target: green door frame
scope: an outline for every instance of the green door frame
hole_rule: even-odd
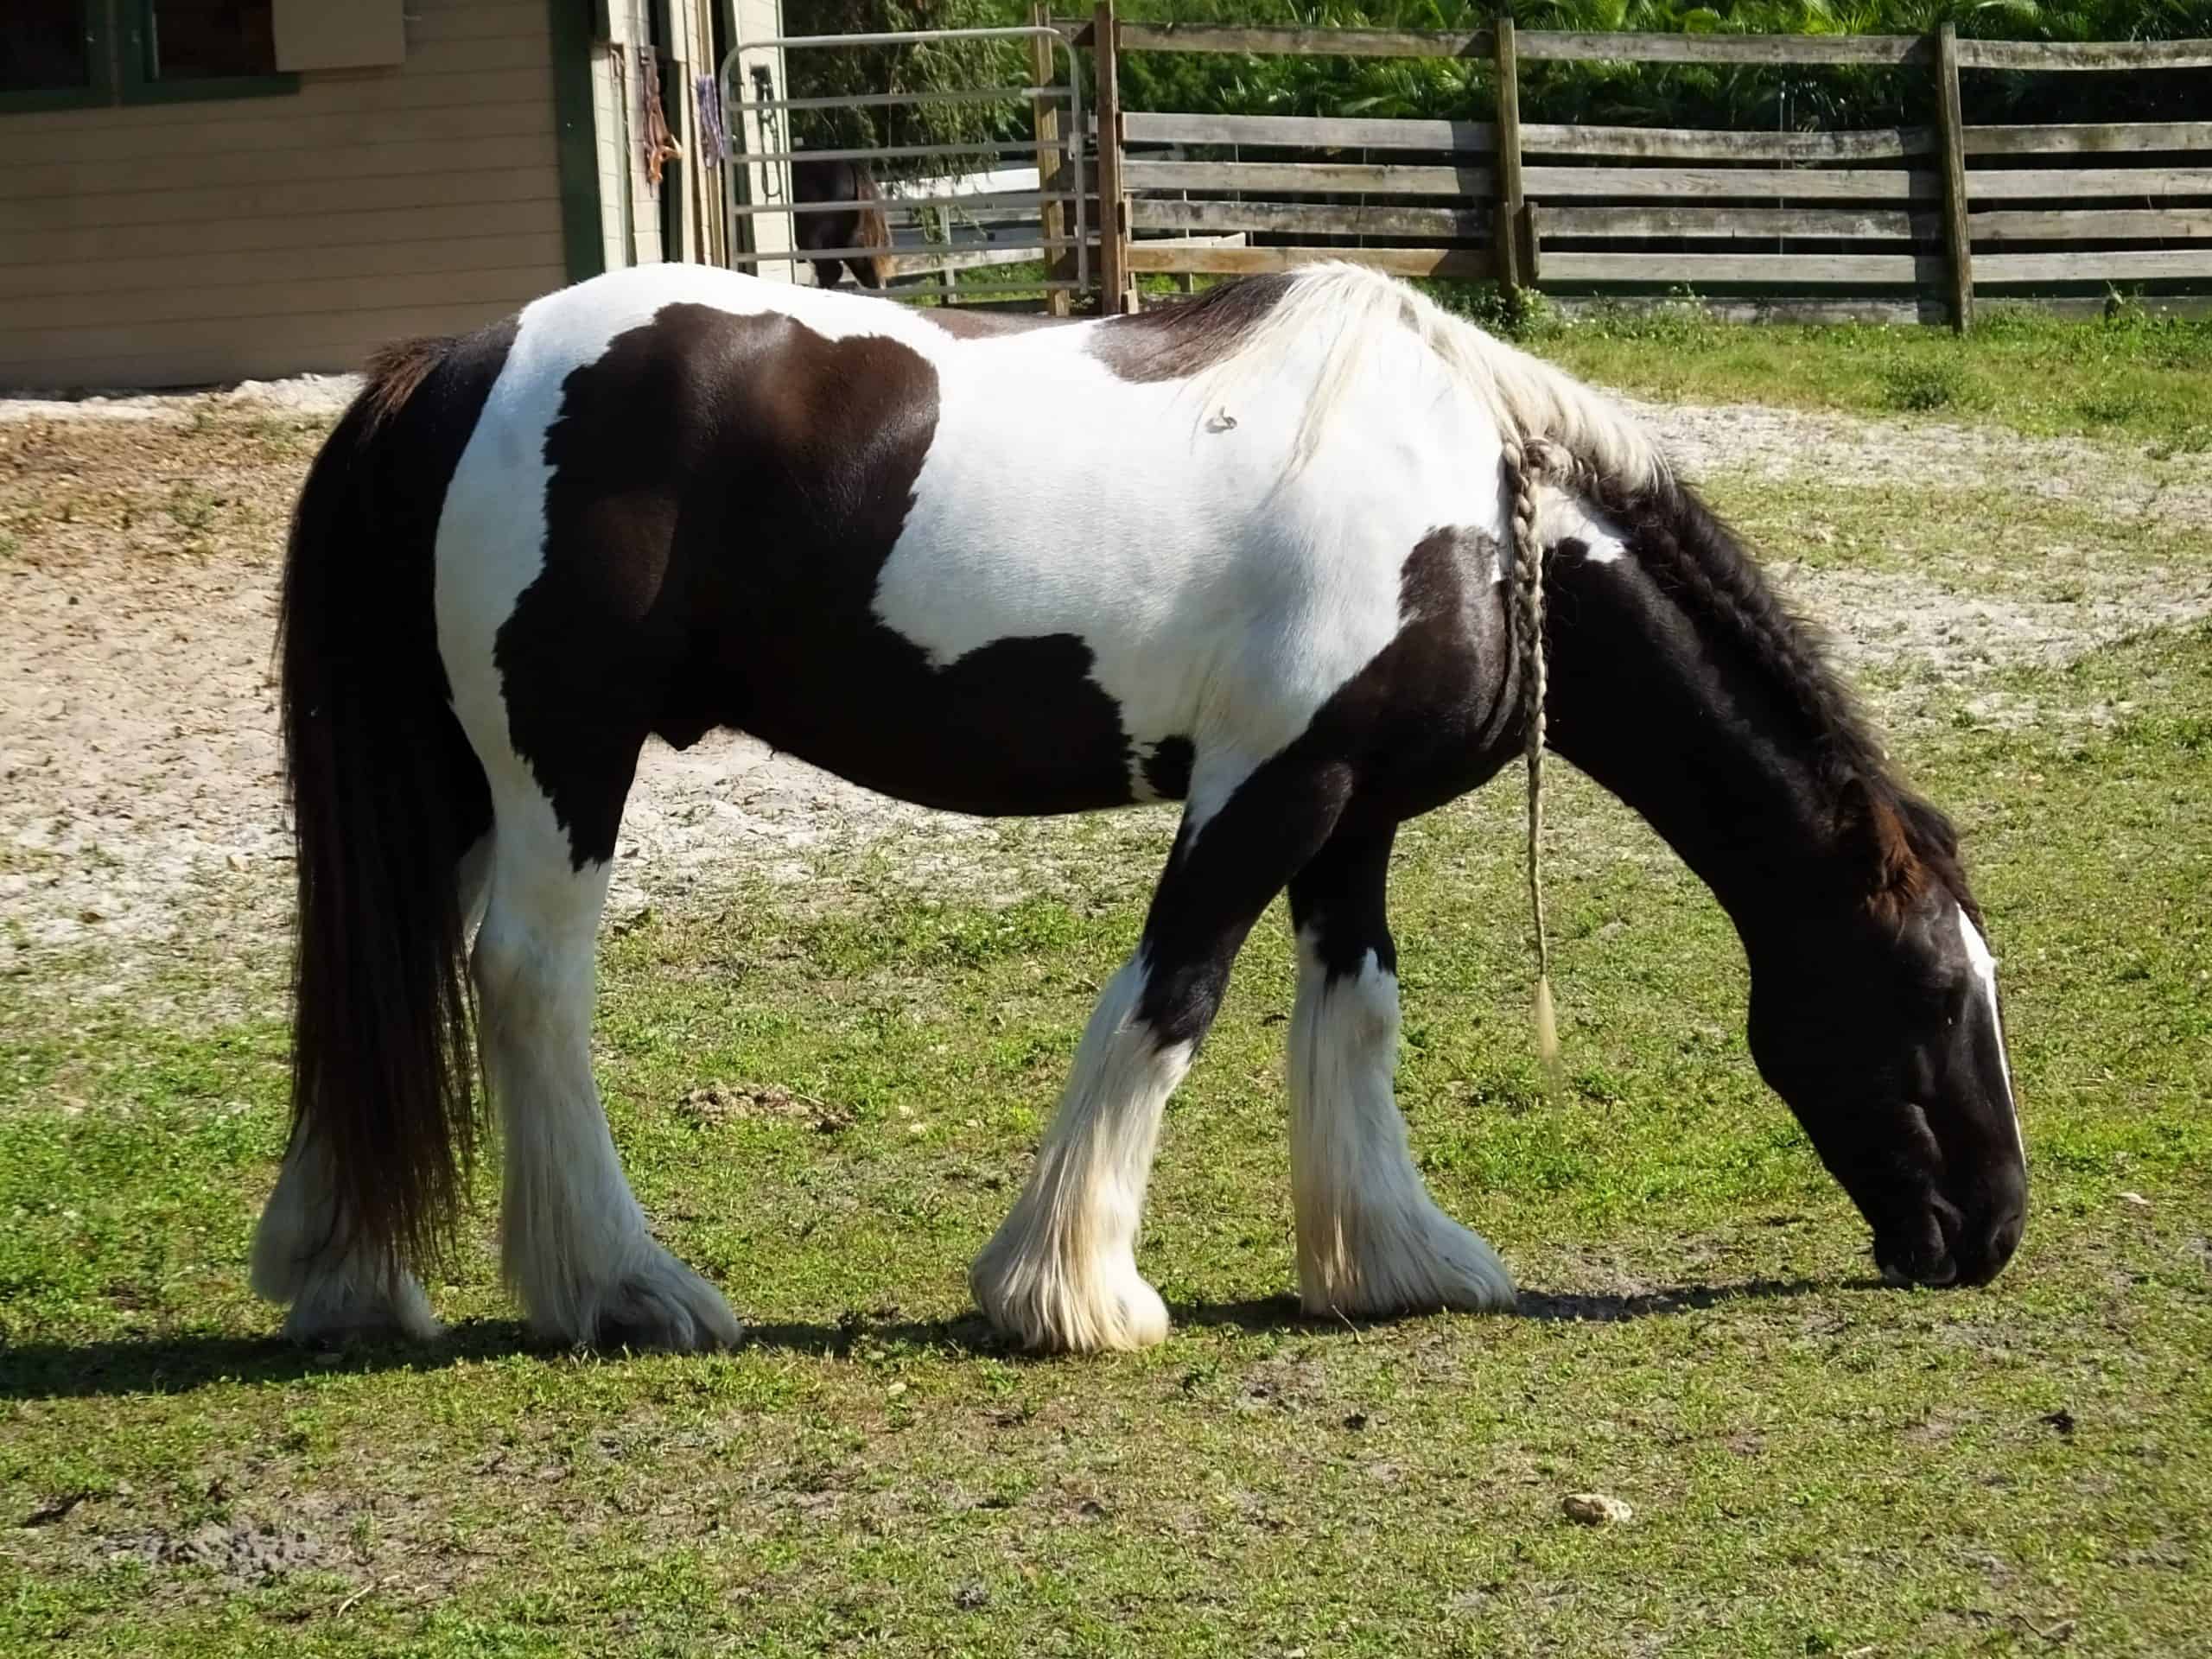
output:
[[[593,46],[597,29],[595,0],[549,0],[556,149],[564,264],[567,279],[573,283],[601,273],[606,268],[593,90]]]

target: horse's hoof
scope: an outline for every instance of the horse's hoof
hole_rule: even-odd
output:
[[[980,1308],[995,1328],[1011,1343],[1033,1352],[1078,1354],[1137,1351],[1160,1344],[1167,1335],[1170,1321],[1163,1299],[1137,1272],[1133,1261],[1111,1265],[1092,1264],[1090,1272],[1069,1272],[1056,1261],[1043,1267],[987,1250],[970,1273],[971,1288]]]
[[[561,1311],[533,1308],[533,1324],[542,1336],[575,1345],[607,1351],[627,1350],[691,1353],[736,1347],[742,1340],[744,1329],[720,1293],[703,1277],[654,1244],[648,1254],[603,1284],[591,1287]]]
[[[339,1274],[305,1280],[292,1301],[283,1330],[287,1339],[307,1345],[332,1346],[400,1340],[431,1342],[444,1335],[444,1327],[434,1314],[421,1285],[410,1274],[402,1274],[391,1282],[366,1282]]]
[[[1299,1258],[1302,1306],[1308,1316],[1376,1318],[1447,1310],[1483,1313],[1509,1311],[1516,1306],[1517,1294],[1510,1273],[1488,1243],[1431,1205],[1379,1219],[1340,1217],[1335,1230],[1322,1230],[1334,1248],[1324,1252],[1313,1249],[1303,1237]]]

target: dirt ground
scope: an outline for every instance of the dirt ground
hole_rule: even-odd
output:
[[[218,925],[230,950],[276,949],[290,898],[270,652],[273,595],[286,515],[316,442],[353,388],[348,378],[315,378],[194,397],[149,396],[66,403],[0,400],[0,577],[6,592],[0,669],[0,973],[29,974],[39,960],[88,950],[108,976],[207,943],[194,932]],[[735,875],[805,881],[830,855],[893,842],[908,868],[992,868],[991,845],[1032,832],[909,807],[847,785],[742,737],[721,734],[680,754],[656,746],[646,756],[623,830],[612,910],[618,918]],[[2088,442],[2031,440],[1995,429],[1880,423],[1748,406],[1679,409],[1642,405],[1688,474],[1985,487],[1999,479],[2037,497],[2088,498],[2116,518],[2212,521],[2212,458],[2158,463]],[[1878,709],[1888,678],[1948,683],[1980,716],[2005,717],[2005,694],[1972,685],[2018,663],[2056,663],[2133,631],[2212,613],[2212,578],[2084,563],[2086,590],[2054,601],[2025,590],[1959,592],[1899,575],[1783,563],[1774,568],[1787,593],[1829,631],[1847,665],[1868,678]]]

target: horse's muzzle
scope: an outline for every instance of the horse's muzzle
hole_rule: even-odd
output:
[[[2001,1272],[2017,1249],[2024,1229],[2024,1203],[2015,1198],[1979,1216],[1969,1216],[1942,1198],[1931,1196],[1922,1213],[1912,1223],[1885,1236],[1878,1233],[1875,1246],[1876,1262],[1888,1282],[1943,1287],[1977,1286],[1989,1282]]]

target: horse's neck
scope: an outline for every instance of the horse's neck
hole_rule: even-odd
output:
[[[1814,753],[1783,694],[1717,618],[1701,614],[1629,556],[1600,564],[1568,547],[1553,557],[1550,586],[1549,745],[1643,817],[1704,880],[1743,929],[1777,917],[1778,906],[1796,903],[1833,857],[1834,839]]]

